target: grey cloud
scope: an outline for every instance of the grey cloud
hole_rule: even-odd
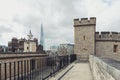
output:
[[[12,26],[8,27],[4,25],[0,25],[0,29],[1,27],[0,31],[1,35],[3,33],[8,33],[12,32],[12,29],[10,27]]]
[[[60,43],[58,39],[63,40],[70,43],[73,43],[73,19],[78,17],[82,17],[87,15],[86,12],[85,6],[83,4],[84,0],[49,0],[45,1],[41,0],[37,0],[33,1],[34,0],[29,0],[29,4],[34,10],[32,11],[35,11],[27,15],[23,16],[15,16],[13,20],[13,21],[18,23],[22,25],[27,27],[30,26],[32,30],[33,33],[39,37],[40,33],[40,29],[41,23],[43,23],[45,38],[46,42],[48,40],[46,39],[51,39],[56,45],[56,42]],[[25,0],[24,2],[27,4],[27,3]],[[47,42],[46,43],[47,45]]]
[[[95,3],[92,5],[88,3],[93,3],[93,0],[21,0],[19,1],[25,4],[23,5],[26,5],[31,8],[31,12],[30,12],[26,15],[18,15],[13,17],[13,22],[17,23],[21,25],[23,25],[23,28],[24,26],[27,31],[29,29],[27,29],[30,25],[30,29],[31,27],[33,33],[39,37],[40,33],[41,22],[43,24],[45,37],[46,41],[48,39],[52,39],[53,41],[54,42],[58,42],[55,40],[61,39],[65,40],[69,42],[73,43],[74,36],[73,23],[73,19],[75,18],[88,17],[93,16],[97,16],[97,30],[117,30],[118,32],[119,28],[118,30],[120,24],[119,23],[119,11],[120,7],[118,3],[117,5],[117,2],[120,2],[119,0],[95,0]]]

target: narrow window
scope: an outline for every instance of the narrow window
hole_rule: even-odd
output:
[[[112,35],[109,36],[112,37]]]
[[[27,51],[29,48],[30,47],[27,47]]]
[[[34,70],[35,70],[35,64],[36,64],[34,59],[30,60],[31,69]]]
[[[101,35],[99,35],[99,38],[101,38]]]
[[[118,50],[118,45],[114,45],[113,52],[117,52]]]
[[[85,40],[85,36],[83,36],[83,40]]]

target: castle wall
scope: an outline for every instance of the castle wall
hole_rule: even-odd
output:
[[[106,40],[109,41],[120,41],[120,33],[116,32],[96,32],[95,34],[97,42],[98,41]]]
[[[119,56],[120,58],[120,33],[116,32],[100,32],[102,33],[99,32],[94,33],[96,34],[96,55],[98,56],[110,58],[117,60],[119,60],[120,62]],[[117,46],[117,48],[113,47],[116,46]]]
[[[119,63],[116,61],[110,59],[104,58],[99,58],[92,55],[90,55],[89,58],[90,66],[93,74],[94,80],[120,80],[120,72]]]
[[[74,43],[75,41],[74,46],[74,53],[78,55],[76,56],[80,59],[88,59],[88,55],[90,54],[94,54],[95,52],[94,53],[95,49],[95,32],[96,18],[90,18],[90,20],[89,20],[86,18],[82,18],[79,22],[79,19],[74,19],[74,31],[75,33],[74,34],[75,38]]]
[[[96,41],[96,55],[103,56],[110,54],[120,54],[120,42],[116,42],[112,41],[114,42],[110,41]],[[116,52],[114,52],[114,45],[118,45],[118,48]]]
[[[81,20],[77,19],[74,19],[74,38],[75,36],[74,41],[74,53],[78,55],[76,56],[80,59],[88,59],[88,55],[91,54],[96,54],[98,56],[106,57],[118,60],[120,61],[119,56],[120,58],[120,33],[118,32],[94,32],[97,30],[95,29],[96,23],[96,18],[90,18],[88,21],[88,18],[82,18]]]

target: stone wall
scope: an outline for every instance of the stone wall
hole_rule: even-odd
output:
[[[101,56],[103,56],[111,54],[115,55],[116,54],[120,54],[120,42],[108,41],[96,41],[96,55]],[[117,51],[115,53],[114,50],[114,45],[118,45]]]
[[[0,56],[0,69],[1,79],[4,80],[5,80],[5,63],[6,65],[6,78],[9,78],[10,76],[10,69],[11,71],[11,77],[14,77],[15,75],[18,76],[18,72],[20,76],[21,74],[24,75],[24,73],[30,73],[30,70],[35,71],[33,70],[38,70],[43,69],[46,65],[46,58],[49,56],[45,54],[31,53],[32,54],[28,53],[1,53]],[[11,64],[11,69],[10,66],[10,62]],[[18,69],[18,67],[19,68],[19,72]],[[31,67],[34,66],[36,67]],[[18,66],[19,64],[19,67]],[[31,68],[33,69],[30,69]]]
[[[87,18],[81,18],[81,20],[77,19],[74,19],[74,33],[75,37],[74,44],[75,42],[74,47],[74,53],[77,54],[77,58],[80,59],[88,59],[89,54],[94,54],[95,52],[94,53],[95,49],[95,32],[96,18],[93,17],[89,19]]]
[[[90,66],[93,73],[94,79],[95,80],[120,80],[120,70],[119,70],[116,68],[112,66],[108,63],[107,63],[103,60],[100,58],[96,57],[92,55],[90,55],[89,58]],[[111,63],[113,63],[112,61]],[[114,64],[115,66],[115,63]]]
[[[96,37],[96,40],[95,45],[96,43],[96,47],[95,51],[96,49],[95,53],[96,51],[96,56],[104,57],[111,58],[117,60],[119,60],[120,62],[120,33],[116,32],[103,32],[99,33],[101,32],[97,32],[95,33]],[[117,46],[117,48],[113,47],[116,46]]]
[[[119,41],[120,43],[120,33],[118,32],[97,32],[95,33],[96,37],[97,42],[98,41],[103,41],[101,40],[108,41]]]

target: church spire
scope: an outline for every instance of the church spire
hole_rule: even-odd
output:
[[[33,37],[31,30],[30,30],[28,35],[26,36],[28,36],[28,40],[31,40]]]

